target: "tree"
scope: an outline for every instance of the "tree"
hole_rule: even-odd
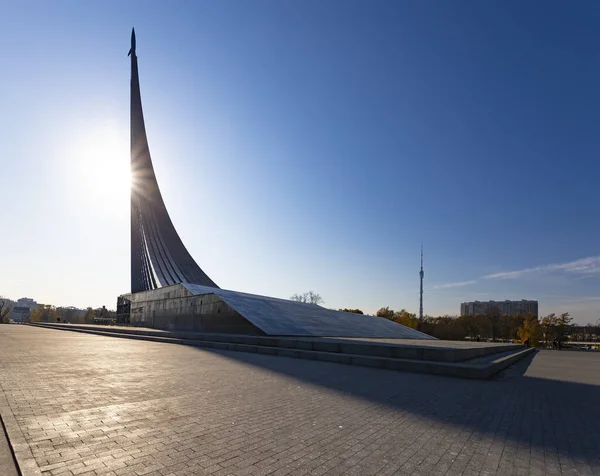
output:
[[[497,308],[489,309],[483,314],[456,316],[425,316],[421,323],[415,315],[404,310],[395,312],[388,307],[382,307],[377,312],[377,316],[386,318],[410,327],[417,328],[423,332],[437,338],[444,340],[462,340],[466,338],[475,339],[503,339],[517,341],[529,340],[531,345],[538,345],[541,340],[550,341],[559,338],[565,341],[568,337],[574,339],[578,336],[575,332],[583,333],[591,336],[592,332],[596,332],[600,337],[600,326],[584,328],[578,328],[571,325],[572,319],[569,313],[565,313],[558,316],[551,314],[541,319],[530,313],[510,316],[506,314],[502,315]]]
[[[324,303],[323,299],[317,292],[309,291],[301,294],[295,294],[289,298],[290,300],[299,302],[304,303],[315,304],[319,305]]]
[[[61,322],[66,323],[72,323],[76,322],[77,318],[77,314],[78,310],[73,307],[58,307],[57,311],[60,318]]]
[[[560,342],[567,341],[567,335],[569,332],[571,327],[571,323],[573,319],[568,312],[562,314],[557,318],[556,325],[556,337]]]
[[[346,308],[342,309],[339,309],[339,311],[343,312],[347,312],[352,313],[359,314],[363,315],[364,314],[362,310],[358,309],[351,309]]]
[[[30,310],[30,322],[40,322],[41,312],[40,306],[35,308]]]
[[[397,323],[411,328],[416,330],[419,326],[419,320],[416,316],[416,314],[407,312],[404,308],[401,311],[395,312],[393,314],[392,320]]]
[[[491,337],[492,341],[495,341],[499,334],[501,317],[499,309],[497,307],[493,307],[486,310],[485,314],[489,323],[490,323]]]
[[[585,326],[581,326],[578,330],[572,329],[570,340],[586,342],[593,341],[596,334],[596,327],[592,323],[588,322]]]
[[[30,322],[57,322],[59,316],[55,306],[41,304],[36,308],[30,311]]]
[[[3,299],[0,298],[0,323],[9,323],[9,316],[11,309],[10,301]]]
[[[512,317],[507,313],[503,313],[500,317],[498,324],[498,333],[497,337],[503,340],[507,340],[513,338],[511,337],[512,321]]]
[[[537,346],[541,335],[541,329],[537,317],[533,316],[529,316],[529,317],[525,319],[522,325],[518,330],[518,337],[523,343],[527,340],[531,346]]]
[[[392,320],[394,316],[394,312],[395,311],[391,310],[388,306],[380,308],[377,312],[375,316],[382,317]]]
[[[557,320],[556,315],[553,313],[547,316],[543,317],[541,321],[541,325],[543,338],[547,347],[549,340],[554,340],[555,336],[555,328]]]
[[[515,315],[508,317],[507,322],[507,339],[512,340],[519,339],[519,335],[518,332],[521,327],[523,327],[525,321],[528,319],[534,318],[533,314],[529,313]]]
[[[475,339],[482,336],[481,327],[480,322],[483,316],[478,315],[463,315],[458,318],[466,332],[466,335],[472,339]]]
[[[88,307],[85,313],[84,317],[84,321],[86,324],[90,324],[94,322],[94,310],[90,307]]]
[[[423,328],[426,333],[443,340],[462,340],[466,337],[467,333],[459,317],[447,316],[443,316],[432,318],[428,317]]]

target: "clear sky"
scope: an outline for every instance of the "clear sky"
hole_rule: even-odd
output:
[[[129,43],[131,26],[136,28],[143,106],[154,165],[170,216],[193,257],[220,287],[284,298],[310,289],[321,293],[328,307],[357,307],[372,313],[381,306],[418,311],[419,247],[425,245],[425,313],[457,314],[462,300],[539,299],[542,313],[570,311],[579,323],[595,322],[600,316],[600,28],[600,1],[454,2],[316,0],[294,1],[84,2],[52,1],[4,3],[0,20],[0,111],[0,167],[1,175],[0,294],[13,298],[26,296],[58,305],[115,307],[117,295],[129,291]]]

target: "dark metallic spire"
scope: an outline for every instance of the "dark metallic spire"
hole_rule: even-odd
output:
[[[135,30],[136,29],[132,28],[131,39],[131,47],[128,53],[128,56],[132,55],[135,56],[136,54],[136,45]]]
[[[144,121],[140,90],[136,49],[135,30],[132,31],[130,55],[131,59],[131,90],[130,117],[132,186],[131,191],[131,293],[140,292],[178,283],[191,283],[214,287],[218,287],[203,271],[192,258],[182,242],[171,220],[161,195],[150,156]]]
[[[423,319],[423,280],[424,276],[423,263],[423,245],[422,243],[421,250],[421,266],[419,276],[420,274],[420,300],[419,315],[419,319],[421,323]]]

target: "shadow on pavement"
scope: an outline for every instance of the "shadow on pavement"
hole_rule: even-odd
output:
[[[279,374],[299,382],[385,406],[474,431],[515,447],[533,447],[551,454],[586,462],[597,468],[600,462],[600,385],[555,380],[525,375],[536,359],[545,358],[545,352],[536,352],[487,381],[461,379],[429,375],[408,373],[281,357],[210,349],[197,349],[203,352],[212,352],[241,363]],[[569,372],[569,368],[557,368],[556,373]]]
[[[0,417],[0,474],[3,476],[17,476],[19,475],[12,450],[11,450],[4,425]]]
[[[539,350],[536,350],[520,360],[516,362],[512,365],[494,375],[490,380],[496,380],[509,378],[513,378],[519,376],[523,376],[527,371],[532,362],[535,358],[539,352]]]

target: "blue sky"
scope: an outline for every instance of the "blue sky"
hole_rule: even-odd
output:
[[[129,288],[128,162],[129,158],[129,39],[131,26],[136,28],[143,104],[152,156],[164,199],[181,237],[199,264],[221,287],[282,297],[311,289],[320,293],[329,307],[357,307],[372,312],[382,306],[418,311],[419,247],[425,245],[425,313],[458,313],[462,300],[539,299],[542,313],[570,311],[581,324],[600,318],[600,223],[598,219],[600,131],[600,4],[596,2],[500,2],[226,1],[212,2],[13,2],[4,6],[0,24],[0,43],[5,45],[0,71],[0,163],[3,181],[0,294],[62,305],[114,307],[116,296]]]

